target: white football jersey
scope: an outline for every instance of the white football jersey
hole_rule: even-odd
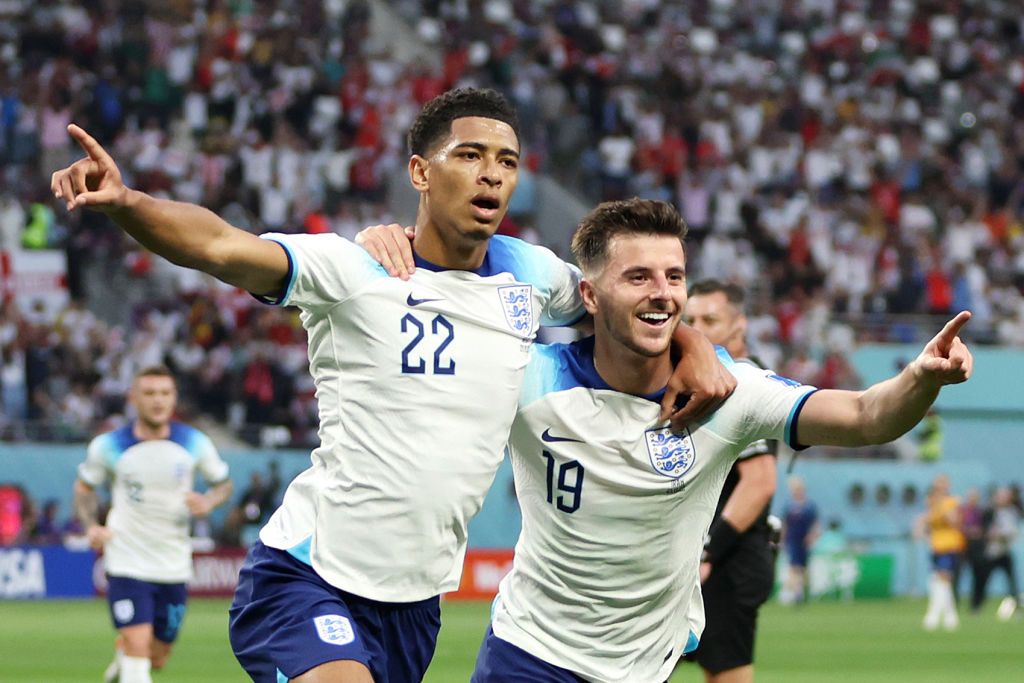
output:
[[[228,478],[228,468],[209,437],[199,430],[178,422],[171,422],[169,438],[139,441],[134,435],[132,425],[96,436],[89,444],[85,461],[78,466],[78,478],[94,488],[110,482],[111,506],[106,523],[113,536],[104,549],[104,568],[109,575],[162,583],[181,583],[190,580],[192,572],[192,550],[189,531],[190,516],[185,495],[193,489],[194,474],[197,469],[209,484],[219,484]]]
[[[746,364],[734,363],[722,349],[718,353],[739,382],[736,391],[711,418],[678,436],[659,417],[661,395],[640,397],[614,391],[598,376],[593,364],[593,337],[570,345],[534,346],[509,444],[523,521],[512,570],[501,583],[491,619],[495,635],[550,663],[595,682],[660,683],[668,679],[681,653],[694,649],[705,624],[698,569],[705,538],[728,470],[746,445],[759,438],[791,439],[796,416],[813,389]]]
[[[578,290],[579,273],[548,250],[509,237],[492,237],[484,264],[476,271],[445,270],[421,261],[409,282],[390,277],[362,248],[336,235],[272,235],[263,236],[280,242],[288,253],[291,271],[285,294],[277,303],[299,307],[308,338],[310,365],[319,406],[321,445],[312,452],[312,466],[294,480],[260,536],[265,545],[286,550],[311,565],[330,584],[363,597],[388,602],[418,601],[458,587],[466,548],[468,522],[479,509],[501,461],[531,346],[539,325],[570,325],[585,313]]]

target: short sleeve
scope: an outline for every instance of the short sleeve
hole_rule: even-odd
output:
[[[196,461],[196,467],[207,483],[211,485],[220,484],[228,479],[229,468],[227,464],[220,456],[213,442],[206,434],[196,431],[192,447]]]
[[[94,438],[88,445],[85,460],[78,465],[77,472],[78,478],[88,485],[94,488],[101,486],[107,482],[111,472],[111,464],[113,456],[113,441],[109,434],[103,434]]]
[[[550,291],[546,308],[542,311],[541,324],[545,326],[569,326],[578,322],[586,315],[580,290],[581,272],[577,267],[562,260],[546,248],[538,247],[542,258],[547,261],[547,269],[550,274]]]
[[[816,388],[803,385],[796,381],[777,375],[772,370],[764,370],[745,363],[732,363],[728,366],[738,380],[737,388],[734,394],[719,411],[723,419],[714,418],[712,423],[725,439],[746,447],[762,439],[773,439],[782,441],[794,449],[804,449],[797,441],[796,426],[799,414],[809,396],[815,392]]]
[[[256,296],[259,300],[272,305],[292,305],[304,309],[314,309],[328,307],[348,299],[355,291],[369,280],[387,276],[386,271],[364,250],[350,241],[335,234],[302,234],[264,233],[261,238],[276,242],[284,249],[288,257],[289,267],[284,290],[269,296]]]

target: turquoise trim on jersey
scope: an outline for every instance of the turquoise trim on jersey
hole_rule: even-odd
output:
[[[716,354],[721,363],[730,369],[736,364],[736,362],[724,347],[717,345],[715,347]]]
[[[282,241],[269,237],[264,238],[281,246],[285,251],[288,262],[288,269],[285,280],[286,284],[283,293],[276,297],[265,295],[258,295],[253,292],[253,297],[265,304],[274,305],[281,305],[288,300],[294,288],[297,278],[296,258],[289,246]]]
[[[277,676],[277,683],[288,683],[289,679],[285,674],[278,669],[276,670]]]
[[[520,396],[520,406],[524,407],[550,393],[569,390],[575,388],[614,391],[601,377],[594,364],[594,337],[590,336],[569,344],[534,344],[531,348],[531,358],[525,374],[523,386]],[[655,393],[637,396],[658,404],[666,394],[664,388]]]
[[[102,435],[99,438],[99,445],[103,450],[104,459],[109,469],[114,470],[117,464],[127,450],[139,442],[139,439],[134,435],[133,424],[129,424],[124,427]]]
[[[285,550],[286,552],[301,562],[312,567],[311,556],[311,544],[312,536],[310,536],[305,539],[294,546]]]
[[[784,434],[784,439],[785,443],[795,450],[806,450],[809,446],[799,444],[795,442],[796,432],[796,423],[800,413],[809,397],[819,390],[813,389],[803,395],[794,405],[786,422]]]
[[[171,422],[169,440],[182,446],[189,454],[193,460],[197,460],[203,455],[203,451],[201,447],[201,441],[205,438],[205,434],[193,427],[179,422]]]
[[[696,650],[699,645],[699,639],[693,631],[691,630],[688,635],[687,641],[685,645],[683,650],[683,654],[688,654]]]

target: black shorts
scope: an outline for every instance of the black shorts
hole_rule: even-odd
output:
[[[755,532],[744,536],[722,566],[712,568],[712,573],[702,588],[706,619],[706,625],[698,648],[690,657],[705,670],[714,674],[753,663],[754,643],[758,610],[771,594],[774,582],[774,555],[769,546],[767,533]]]

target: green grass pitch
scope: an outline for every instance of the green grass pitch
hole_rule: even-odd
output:
[[[919,599],[870,602],[813,604],[796,609],[770,604],[763,610],[757,647],[759,683],[1012,683],[1024,680],[1024,621],[998,622],[995,617],[995,601],[991,601],[981,616],[964,615],[961,629],[955,633],[924,633],[919,626],[925,605]],[[75,683],[101,680],[101,673],[111,657],[113,634],[103,601],[91,600],[56,602],[0,602],[0,682]],[[156,677],[158,683],[224,683],[247,680],[231,655],[226,636],[226,601],[192,600],[181,637],[167,669]],[[443,606],[443,625],[437,653],[426,679],[427,683],[467,682],[487,620],[489,605],[481,603],[450,603]],[[672,683],[704,680],[696,667],[687,664],[672,677]]]

